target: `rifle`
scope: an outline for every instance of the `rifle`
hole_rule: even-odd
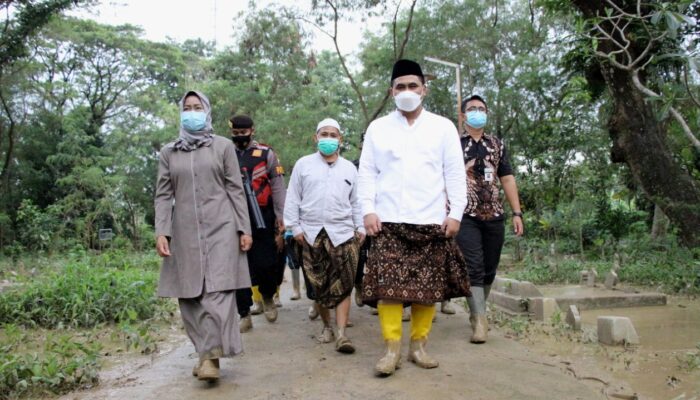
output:
[[[251,178],[246,167],[241,167],[241,174],[250,214],[254,222],[255,228],[260,229],[266,229],[266,225],[255,194],[253,189],[251,185]]]

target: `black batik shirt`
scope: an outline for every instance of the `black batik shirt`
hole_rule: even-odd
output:
[[[505,146],[501,140],[493,136],[483,135],[481,139],[477,141],[468,135],[464,135],[461,139],[467,178],[467,186],[468,202],[464,215],[484,221],[503,219],[504,210],[499,195],[498,178],[513,174],[512,168],[508,160]]]

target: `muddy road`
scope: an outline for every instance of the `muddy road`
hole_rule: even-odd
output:
[[[222,377],[216,385],[200,382],[191,376],[191,370],[196,361],[194,349],[182,332],[176,334],[170,350],[150,359],[144,358],[113,365],[103,372],[100,387],[67,395],[61,399],[232,399],[464,399],[605,399],[604,390],[610,392],[600,381],[571,372],[576,366],[555,357],[538,355],[519,343],[504,337],[499,330],[493,329],[488,344],[474,345],[468,343],[469,331],[466,313],[459,306],[457,315],[439,315],[434,325],[428,349],[440,362],[440,368],[424,370],[405,362],[395,375],[387,378],[378,378],[373,375],[373,367],[383,349],[377,317],[370,314],[368,307],[358,308],[353,304],[351,319],[355,325],[347,331],[357,347],[356,354],[346,355],[335,352],[333,344],[317,344],[315,337],[322,327],[319,321],[309,321],[306,314],[310,300],[289,301],[289,284],[284,284],[282,296],[284,307],[280,309],[278,321],[270,325],[262,315],[254,317],[254,329],[244,335],[245,354],[235,358],[222,360]],[[409,322],[404,322],[404,355],[407,349]],[[610,378],[599,374],[604,381]]]

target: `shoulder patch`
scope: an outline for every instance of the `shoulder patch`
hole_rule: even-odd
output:
[[[255,157],[261,157],[263,152],[261,149],[256,149],[252,152],[252,156]]]
[[[271,149],[272,148],[268,145],[260,142],[257,142],[256,144],[258,148],[265,150]]]

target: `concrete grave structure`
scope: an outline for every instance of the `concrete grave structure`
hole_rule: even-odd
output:
[[[608,345],[636,345],[640,343],[638,335],[630,319],[626,317],[610,316],[600,316],[597,320],[597,324],[598,342]]]

